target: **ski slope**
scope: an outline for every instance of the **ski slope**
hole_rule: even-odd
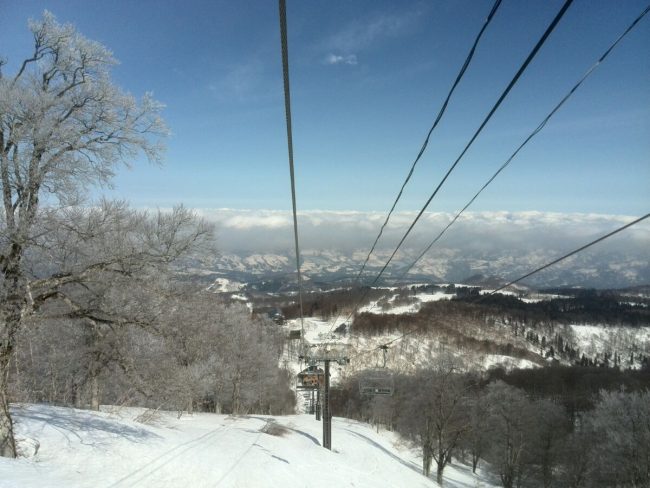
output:
[[[420,462],[416,452],[399,443],[393,433],[377,433],[365,424],[340,418],[333,418],[333,452],[321,447],[322,425],[311,416],[299,415],[279,417],[200,414],[178,418],[174,413],[160,413],[153,423],[144,424],[132,420],[144,410],[127,408],[98,412],[40,405],[23,405],[13,409],[22,457],[16,460],[0,458],[0,488],[46,487],[51,488],[75,487],[112,488],[137,487],[307,487],[311,488],[352,487],[436,487],[437,482],[420,475]],[[475,477],[467,467],[454,465],[446,470],[445,487],[492,486],[483,478]]]

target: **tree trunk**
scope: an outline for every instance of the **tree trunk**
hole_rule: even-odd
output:
[[[443,484],[443,474],[444,466],[443,466],[439,463],[438,462],[437,471],[437,482],[441,487]]]
[[[240,413],[241,405],[241,394],[240,390],[241,382],[241,373],[238,369],[235,374],[233,381],[232,407],[232,413],[236,415]]]
[[[75,408],[80,408],[82,407],[81,396],[79,390],[79,385],[76,380],[72,382],[71,391],[71,397],[72,403]]]
[[[13,424],[9,409],[8,387],[9,365],[11,354],[11,348],[5,345],[0,343],[0,456],[14,458],[16,457],[16,448],[13,429]]]
[[[472,473],[476,474],[476,471],[478,464],[480,458],[479,458],[478,454],[474,451],[472,451]]]
[[[2,271],[4,275],[4,282],[0,291],[0,456],[16,458],[16,447],[12,421],[9,409],[9,382],[10,364],[15,343],[15,336],[21,322],[26,293],[25,283],[20,268],[20,256],[23,250],[20,246],[13,244],[4,264]]]
[[[99,411],[100,407],[100,392],[98,376],[97,372],[93,371],[92,376],[90,381],[91,405],[91,409],[95,411]]]
[[[432,450],[426,443],[423,447],[423,474],[427,477],[429,476],[431,468],[432,460]]]
[[[438,466],[437,473],[437,482],[442,488],[443,484],[443,469],[442,469],[439,467]]]

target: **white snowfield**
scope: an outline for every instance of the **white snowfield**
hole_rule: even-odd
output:
[[[300,415],[276,417],[250,415],[239,417],[211,414],[196,414],[178,419],[174,413],[160,413],[154,425],[146,425],[133,420],[143,409],[125,409],[97,412],[39,405],[21,405],[14,409],[18,438],[23,457],[16,460],[0,458],[0,488],[46,487],[51,488],[91,487],[96,488],[152,487],[160,488],[173,487],[193,488],[208,487],[307,487],[311,488],[352,487],[436,487],[438,483],[420,474],[420,462],[416,453],[397,443],[394,434],[385,432],[378,434],[365,424],[340,418],[333,418],[332,452],[321,447],[322,427],[311,415]],[[491,486],[484,478],[474,476],[466,466],[454,465],[446,469],[445,487]]]

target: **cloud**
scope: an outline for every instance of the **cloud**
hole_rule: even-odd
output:
[[[321,57],[325,65],[346,65],[353,66],[358,64],[358,57],[360,52],[371,49],[384,39],[397,37],[409,32],[422,13],[420,8],[407,11],[401,11],[396,13],[384,12],[369,13],[360,18],[347,22],[311,47],[316,56]]]
[[[571,250],[632,220],[631,216],[594,214],[535,212],[466,212],[433,248],[441,250],[451,250],[455,252],[502,252],[507,255],[510,250],[533,253],[538,250],[564,252]],[[200,215],[218,224],[218,239],[224,251],[246,250],[258,252],[283,251],[293,247],[293,219],[291,211],[266,210],[200,209]],[[331,211],[299,211],[298,218],[301,247],[306,250],[311,249],[334,250],[345,252],[369,249],[385,218],[385,212]],[[648,260],[650,245],[650,223],[644,222],[599,245],[600,252],[625,249],[635,253],[642,253]],[[423,215],[404,247],[413,250],[423,249],[453,218],[452,213],[430,212]],[[418,212],[394,212],[379,244],[379,249],[390,249],[394,247]]]
[[[265,229],[269,229],[274,230],[292,226],[292,221],[289,215],[276,214],[274,215],[235,215],[225,219],[220,223],[224,228],[236,230]]]
[[[349,23],[326,39],[324,43],[329,49],[344,52],[356,52],[367,48],[383,38],[399,36],[404,32],[408,30],[419,15],[419,11],[410,11],[397,14],[392,14],[384,13],[372,15],[364,19],[356,20]]]
[[[331,53],[326,56],[325,60],[325,64],[332,65],[342,64],[351,65],[357,65],[358,63],[357,57],[355,54],[345,55],[336,55]]]
[[[465,213],[413,268],[413,273],[453,282],[478,274],[514,279],[575,249],[635,219],[633,216],[573,213],[487,211]],[[610,238],[525,281],[542,286],[577,284],[583,286],[618,287],[649,283],[650,277],[650,222],[645,221]],[[306,274],[356,269],[364,260],[385,218],[385,212],[333,211],[310,210],[298,213],[300,247]],[[273,254],[291,259],[294,252],[293,217],[290,211],[268,210],[201,209],[196,212],[217,224],[217,243],[220,253],[244,256],[256,254]],[[389,266],[388,275],[396,277],[413,262],[454,216],[450,213],[426,212]],[[417,212],[401,211],[394,213],[369,261],[369,269],[377,271],[383,267]]]

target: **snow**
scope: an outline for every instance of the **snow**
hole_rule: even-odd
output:
[[[333,487],[436,487],[436,482],[421,475],[418,453],[398,441],[395,434],[383,431],[378,433],[365,424],[337,417],[333,419],[332,440],[333,452],[321,447],[322,427],[311,415],[276,416],[230,416],[203,413],[180,417],[168,412],[160,412],[155,423],[143,424],[133,420],[144,410],[132,408],[113,409],[96,412],[41,405],[24,405],[13,408],[22,457],[16,460],[0,458],[0,488],[61,487],[194,487]],[[470,468],[455,463],[446,469],[445,487],[491,486],[483,475],[472,475]],[[268,426],[276,426],[276,436]]]
[[[625,326],[585,325],[572,324],[568,326],[572,336],[573,342],[581,351],[590,356],[594,356],[608,352],[617,352],[626,356],[624,359],[627,360],[627,356],[632,352],[636,355],[641,354],[646,355],[650,354],[650,326],[637,326],[639,327]],[[630,365],[623,363],[626,366],[636,367],[640,365]]]
[[[530,360],[503,355],[495,354],[488,354],[481,358],[482,362],[482,369],[486,370],[491,368],[502,367],[508,370],[517,368],[520,369],[529,369],[538,368],[539,364],[535,363]]]
[[[536,294],[530,294],[529,296],[520,298],[523,302],[530,303],[537,303],[543,301],[549,301],[555,299],[567,299],[571,297],[555,294],[546,294],[538,293]]]
[[[217,278],[207,289],[208,291],[212,291],[216,293],[234,292],[242,289],[245,285],[242,283],[224,278]]]
[[[443,300],[448,300],[454,297],[454,294],[449,294],[442,292],[431,293],[433,294],[420,293],[415,296],[419,300],[423,303],[427,302]]]
[[[409,297],[413,299],[413,303],[402,305],[394,305],[394,300],[398,295],[394,295],[388,302],[386,307],[382,307],[379,303],[379,301],[372,301],[367,305],[359,308],[359,313],[388,314],[397,315],[417,313],[420,310],[422,303],[443,300],[448,300],[454,297],[456,295],[440,292],[436,292],[434,293],[419,293]]]

